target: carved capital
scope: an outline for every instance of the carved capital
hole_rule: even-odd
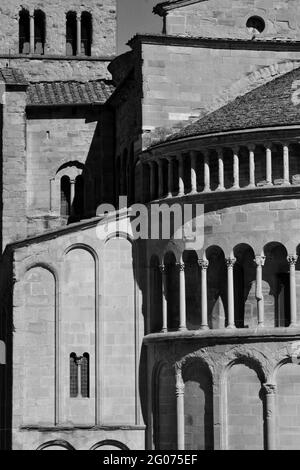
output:
[[[254,263],[258,266],[263,267],[265,265],[266,257],[262,255],[257,255],[254,260]]]
[[[166,266],[163,264],[161,265],[159,265],[159,269],[162,274],[165,274],[166,270]]]
[[[180,272],[186,271],[185,270],[185,264],[183,263],[176,263],[176,264],[178,267]]]
[[[226,262],[227,268],[233,268],[237,260],[235,259],[237,258],[230,258],[232,257],[228,258],[227,257]]]
[[[268,395],[275,395],[276,393],[276,386],[275,384],[271,384],[265,383],[267,384],[263,384],[262,388],[265,394]]]
[[[209,266],[209,261],[205,259],[199,259],[198,262],[199,268],[200,266],[202,270],[207,270]]]
[[[290,266],[296,266],[298,260],[298,256],[296,255],[288,255],[287,260]]]

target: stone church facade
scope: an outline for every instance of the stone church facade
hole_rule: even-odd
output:
[[[158,4],[153,11],[162,17],[162,35],[137,35],[129,41],[130,51],[116,58],[116,0],[80,2],[76,0],[21,3],[2,0],[0,4],[1,165],[0,366],[0,443],[2,449],[161,449],[165,450],[254,449],[300,449],[300,240],[297,232],[300,227],[300,6],[297,0],[171,0]],[[160,202],[170,210],[199,205],[204,208],[201,244],[193,239],[135,239],[122,228],[134,223],[132,213],[117,202],[126,196],[129,208],[140,202],[149,210]],[[108,216],[103,213],[103,203],[112,208]]]

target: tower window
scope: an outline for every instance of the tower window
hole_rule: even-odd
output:
[[[46,17],[44,12],[40,10],[36,10],[34,14],[35,36],[35,53],[40,55],[44,54],[45,45],[46,31]]]
[[[83,12],[81,18],[81,46],[82,50],[81,51],[84,55],[89,56],[91,56],[92,36],[92,15],[88,12]]]
[[[24,9],[22,9],[19,14],[19,53],[22,54],[29,54],[30,52],[30,20],[29,11]]]
[[[85,352],[81,360],[81,396],[84,398],[89,398],[90,391],[89,390],[89,354]]]
[[[264,31],[266,26],[265,23],[264,19],[258,16],[253,16],[249,18],[246,24],[246,26],[254,35],[259,34],[260,34]]]
[[[71,205],[71,187],[70,178],[66,175],[61,178],[61,215],[64,216],[68,216],[70,215]]]
[[[90,358],[88,353],[84,353],[83,356],[77,356],[74,352],[70,356],[70,398],[76,398],[80,396],[83,398],[89,398],[90,394]]]
[[[75,353],[70,354],[70,396],[71,398],[75,398],[77,397],[79,392],[78,387],[78,374],[77,357]]]
[[[66,27],[66,55],[71,56],[76,56],[77,54],[77,25],[76,12],[68,12],[67,14]]]

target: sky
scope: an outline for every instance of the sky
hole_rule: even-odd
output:
[[[118,4],[118,54],[128,50],[126,43],[136,32],[142,33],[160,33],[162,29],[162,18],[152,13],[153,6],[161,2],[163,0],[117,0]]]

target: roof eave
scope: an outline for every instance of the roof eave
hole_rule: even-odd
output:
[[[204,1],[206,0],[179,0],[174,2],[170,3],[167,1],[160,3],[155,6],[154,5],[153,12],[154,14],[158,14],[160,16],[165,16],[168,12],[168,11],[181,7],[200,2]]]

